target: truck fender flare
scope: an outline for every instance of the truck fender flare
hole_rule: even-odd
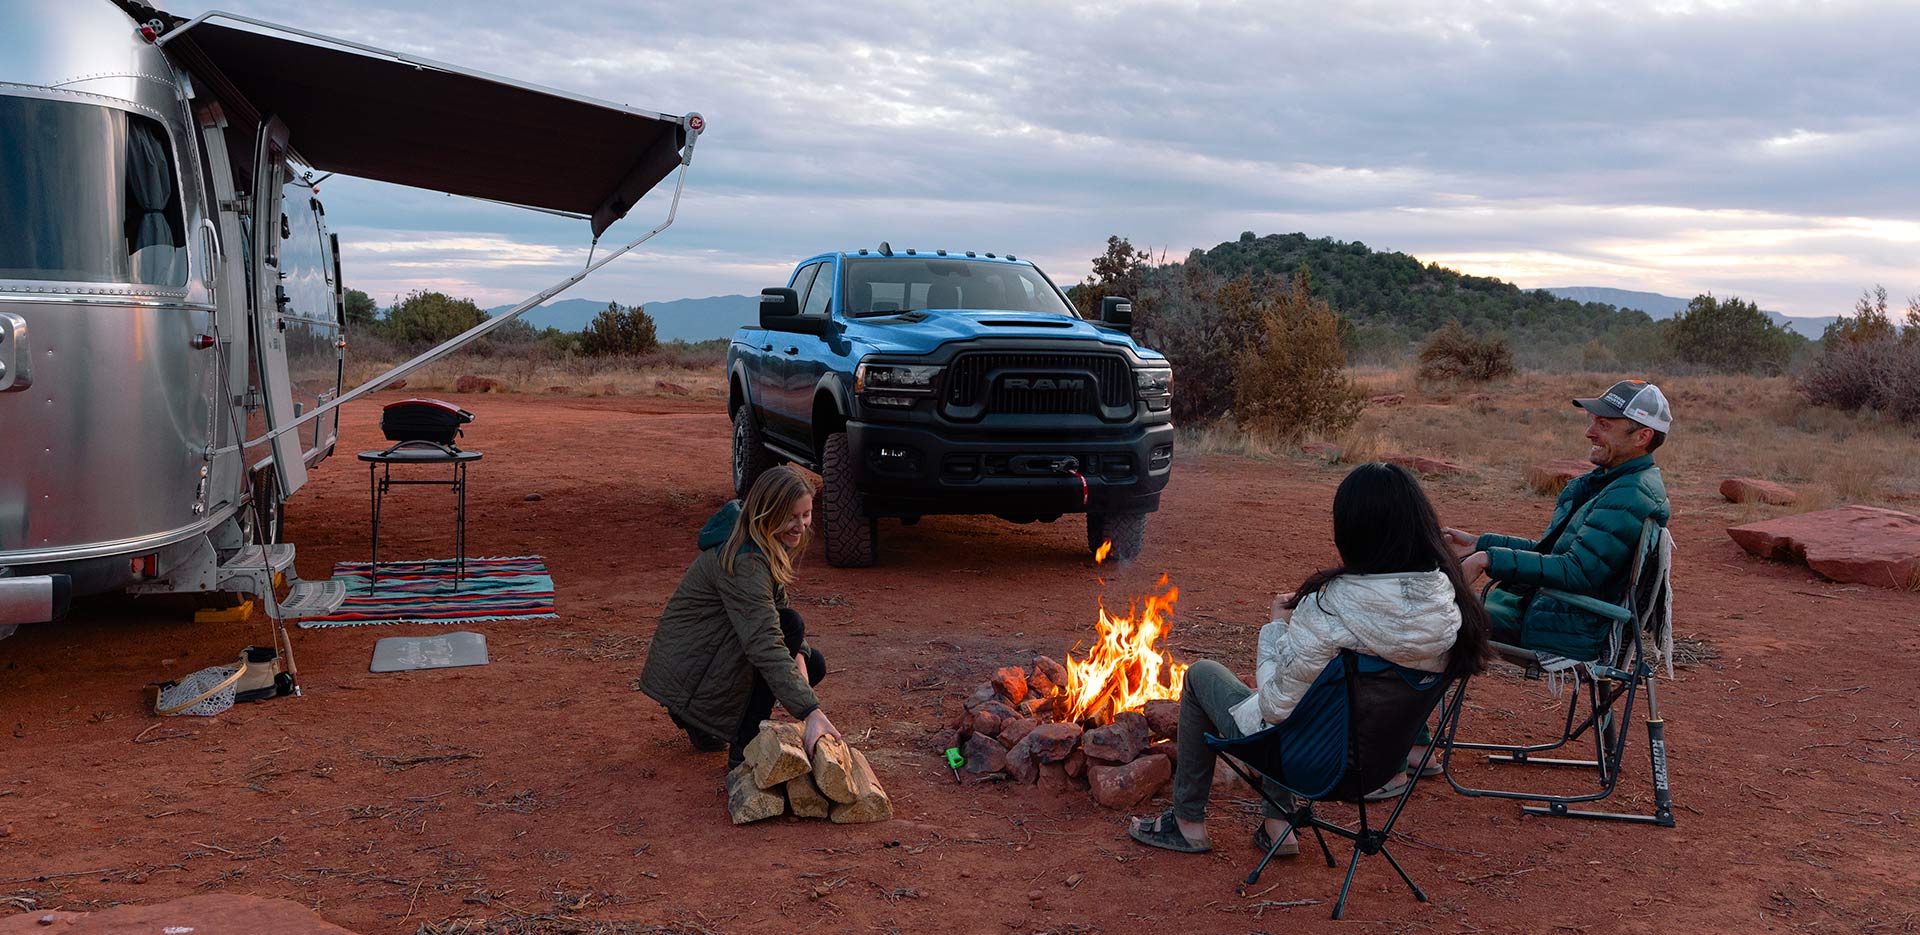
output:
[[[751,382],[748,378],[744,361],[736,360],[729,369],[728,412],[729,420],[737,412],[739,407],[749,405],[751,401]]]
[[[851,408],[848,403],[848,391],[837,374],[830,372],[823,375],[816,385],[815,391],[812,396],[814,408],[819,409],[819,401],[822,395],[830,399],[835,410],[835,424],[821,425],[817,419],[811,427],[816,451],[823,449],[827,437],[834,432],[844,430],[844,424],[850,416]]]

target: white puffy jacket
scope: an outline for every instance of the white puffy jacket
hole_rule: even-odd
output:
[[[1353,649],[1418,671],[1443,672],[1462,621],[1452,585],[1442,571],[1365,575],[1341,575],[1301,602],[1288,620],[1276,620],[1261,629],[1258,644],[1255,693],[1232,709],[1234,720],[1244,735],[1283,721],[1295,708],[1313,682],[1342,649]]]

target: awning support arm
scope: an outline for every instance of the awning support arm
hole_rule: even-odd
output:
[[[347,403],[361,398],[439,359],[560,294],[602,267],[664,231],[674,222],[697,139],[704,128],[704,119],[698,113],[688,113],[681,121],[687,132],[687,142],[682,151],[672,199],[666,218],[658,225],[639,237],[546,289],[524,300],[508,311],[485,321],[316,408],[309,410],[293,421],[245,442],[243,447],[249,448],[269,441],[280,434],[294,430]]]

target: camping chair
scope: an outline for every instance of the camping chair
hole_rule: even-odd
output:
[[[1626,821],[1672,827],[1674,822],[1664,740],[1664,723],[1659,714],[1647,640],[1652,640],[1658,656],[1671,666],[1670,575],[1671,537],[1651,518],[1643,526],[1629,576],[1625,606],[1549,589],[1538,591],[1603,616],[1613,624],[1601,658],[1577,661],[1497,642],[1491,645],[1502,659],[1523,668],[1530,679],[1546,674],[1558,688],[1561,677],[1573,679],[1566,715],[1557,741],[1526,745],[1459,742],[1456,738],[1460,717],[1444,725],[1437,742],[1442,749],[1442,769],[1453,789],[1462,795],[1515,799],[1545,804],[1522,806],[1527,814]],[[1489,751],[1490,763],[1525,764],[1592,769],[1597,775],[1599,790],[1582,794],[1564,795],[1464,787],[1453,774],[1452,755],[1455,750]],[[1621,772],[1636,696],[1645,694],[1646,722],[1654,790],[1653,814],[1639,814],[1578,810],[1569,806],[1606,799],[1614,790]],[[1594,759],[1554,758],[1535,756],[1573,743],[1591,732]],[[1590,713],[1577,721],[1584,687]]]
[[[1230,767],[1287,817],[1288,832],[1312,828],[1329,867],[1337,866],[1322,831],[1354,841],[1354,850],[1331,918],[1340,919],[1361,854],[1382,854],[1421,903],[1428,899],[1386,847],[1392,826],[1410,799],[1418,774],[1396,800],[1383,826],[1371,826],[1364,796],[1406,768],[1406,757],[1419,731],[1445,693],[1446,676],[1403,668],[1372,656],[1345,650],[1321,672],[1292,714],[1282,723],[1232,741],[1206,734],[1205,743],[1225,756]],[[1313,813],[1314,801],[1352,802],[1359,806],[1358,826],[1350,828],[1321,819]],[[1287,809],[1269,795],[1260,779],[1270,780],[1298,797],[1296,806]],[[1276,836],[1271,847],[1245,881],[1255,883],[1287,834]],[[1451,719],[1462,693],[1458,692],[1442,717],[1442,728]],[[1433,750],[1429,747],[1419,766],[1424,767]]]

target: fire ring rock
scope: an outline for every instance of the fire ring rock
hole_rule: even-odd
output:
[[[1076,751],[1082,738],[1082,729],[1075,723],[1050,723],[1040,725],[1027,734],[1022,743],[1029,745],[1036,760],[1042,763],[1062,762]]]
[[[1025,670],[1017,666],[1008,666],[998,669],[990,680],[997,691],[1006,698],[1009,704],[1018,705],[1026,696],[1029,688]]]
[[[1177,701],[1161,699],[1146,702],[1143,706],[1143,715],[1147,721],[1153,736],[1166,739],[1177,739],[1179,716],[1179,705]]]
[[[1170,758],[1150,755],[1122,765],[1111,766],[1095,762],[1089,764],[1088,777],[1093,798],[1103,806],[1114,809],[1127,809],[1136,806],[1150,798],[1172,778],[1173,769]]]
[[[982,776],[1002,771],[1007,768],[1007,748],[991,737],[980,734],[975,734],[967,739],[961,748],[966,761],[965,769],[970,772]]]

